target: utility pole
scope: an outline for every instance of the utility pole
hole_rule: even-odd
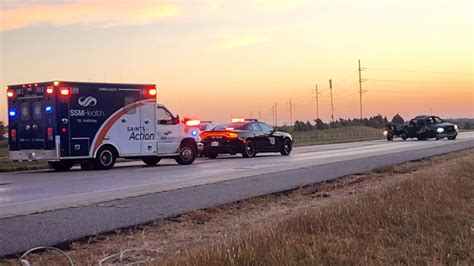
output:
[[[277,108],[277,104],[275,101],[274,106],[275,122],[275,126],[278,127],[278,115]]]
[[[275,109],[273,104],[272,107],[272,122],[273,126],[277,125],[275,123]]]
[[[291,99],[290,97],[289,101],[288,105],[289,104],[290,120],[290,126],[294,125],[293,124],[293,108],[292,97]]]
[[[261,121],[262,119],[261,109],[260,111],[259,109],[258,116],[258,120]]]
[[[330,89],[331,105],[331,119],[334,123],[334,107],[333,98],[332,85],[332,81],[330,78],[329,83]]]
[[[313,98],[316,102],[316,117],[317,119],[321,118],[319,116],[319,95],[322,94],[318,92],[318,86],[316,83],[315,87],[315,91],[314,89],[315,96],[313,96]]]
[[[358,64],[359,80],[359,86],[360,102],[360,117],[361,121],[363,118],[363,114],[362,99],[363,90],[362,89],[362,80],[361,73],[362,71],[361,64],[360,60],[358,60]]]

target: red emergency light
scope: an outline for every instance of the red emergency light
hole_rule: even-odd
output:
[[[60,95],[65,96],[69,96],[70,94],[70,89],[65,87],[64,87],[60,89]]]
[[[48,86],[46,90],[46,93],[49,94],[53,94],[54,92],[54,87],[50,86]]]
[[[10,98],[14,97],[15,95],[15,94],[14,90],[10,89],[7,89],[7,97]]]
[[[157,94],[157,89],[155,88],[151,88],[147,90],[147,92],[148,96],[156,96]]]

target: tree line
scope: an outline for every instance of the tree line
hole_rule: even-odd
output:
[[[331,128],[335,128],[355,126],[364,126],[381,129],[386,127],[388,123],[397,124],[402,124],[406,122],[401,115],[397,114],[389,121],[386,116],[379,115],[367,118],[359,119],[356,118],[352,119],[346,119],[340,118],[337,120],[326,123],[320,119],[315,119],[313,123],[306,121],[307,122],[296,120],[293,126],[293,130],[299,132],[304,131],[308,131],[316,129],[319,130],[323,130]],[[448,121],[458,124],[462,128],[468,130],[472,129],[474,125],[474,119],[453,119]]]

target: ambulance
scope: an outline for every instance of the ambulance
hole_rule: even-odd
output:
[[[188,128],[179,118],[163,105],[156,103],[157,87],[151,84],[123,84],[52,81],[7,86],[9,127],[8,132],[10,159],[14,161],[30,161],[47,160],[51,169],[59,171],[69,170],[76,164],[80,164],[83,170],[97,169],[102,170],[111,169],[119,157],[141,159],[146,165],[156,165],[162,158],[174,158],[178,164],[188,165],[193,163],[201,147],[198,143],[196,133]]]

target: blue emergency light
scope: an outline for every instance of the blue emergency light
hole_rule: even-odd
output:
[[[9,115],[12,119],[13,118],[17,116],[17,112],[15,108],[13,108],[9,110]]]
[[[198,130],[194,130],[191,132],[192,136],[197,136],[198,134]]]
[[[53,106],[46,106],[45,108],[45,112],[48,113],[52,113],[53,111]]]

